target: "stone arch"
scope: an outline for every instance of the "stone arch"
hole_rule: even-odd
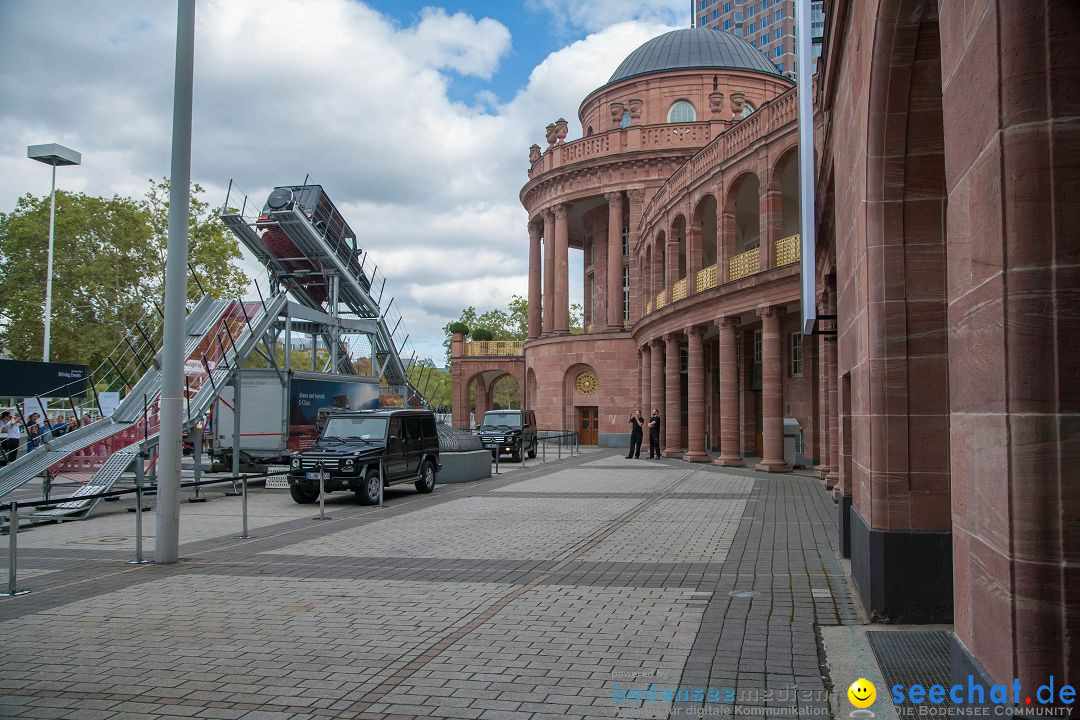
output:
[[[923,541],[911,556],[938,568],[954,559],[970,565],[969,547],[959,543],[950,559],[951,504],[949,369],[946,275],[946,196],[940,38],[936,0],[887,0],[881,8],[871,60],[867,137],[865,247],[856,248],[866,266],[866,293],[878,301],[867,304],[868,322],[874,334],[851,373],[852,414],[871,416],[869,436],[887,438],[870,452],[854,447],[852,521],[875,531]],[[852,576],[869,612],[886,616],[903,611],[911,618],[952,619],[953,582],[948,571],[938,572],[920,591],[916,608],[887,589],[917,567],[853,544]],[[971,617],[957,606],[956,633],[972,632]],[[956,593],[971,592],[964,582],[971,578],[958,570]],[[976,623],[998,637],[1002,630],[998,623]]]
[[[491,409],[520,409],[523,403],[522,392],[518,378],[508,372],[503,372],[487,380],[487,390],[488,404]],[[512,390],[506,387],[507,381],[513,384]]]
[[[537,383],[535,370],[531,367],[527,369],[526,380],[525,407],[533,410],[537,405]]]
[[[775,218],[777,225],[777,237],[782,238],[799,233],[800,227],[800,199],[798,146],[793,145],[782,152],[770,169],[771,184],[778,197],[779,217]]]
[[[670,242],[674,249],[677,245],[677,252],[669,260],[672,264],[669,276],[673,282],[680,280],[686,276],[688,264],[688,250],[686,226],[686,217],[681,213],[677,213],[670,224]]]
[[[723,216],[723,238],[724,256],[729,257],[759,246],[761,234],[760,201],[760,182],[758,177],[753,171],[745,171],[736,177],[730,185],[725,197]]]
[[[718,256],[717,250],[718,226],[718,206],[715,195],[706,192],[700,199],[695,206],[692,218],[692,224],[696,229],[696,233],[700,239],[701,267],[706,268],[716,264]]]
[[[562,386],[563,404],[563,427],[568,430],[575,430],[577,426],[577,408],[584,406],[599,406],[599,399],[602,395],[602,388],[598,388],[594,393],[588,394],[581,392],[578,387],[578,378],[584,373],[590,373],[599,380],[601,376],[592,365],[585,363],[574,363],[569,366],[564,373]]]
[[[653,299],[665,288],[666,248],[666,234],[663,229],[657,232],[654,244],[655,250],[653,256],[653,262],[650,275],[652,279],[651,299]]]

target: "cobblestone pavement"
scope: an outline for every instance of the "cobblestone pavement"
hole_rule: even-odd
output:
[[[209,718],[257,720],[316,718],[677,718],[741,714],[830,717],[815,627],[859,622],[834,547],[833,505],[817,480],[669,461],[630,461],[601,450],[475,483],[439,487],[432,496],[396,491],[382,511],[337,496],[329,506],[331,519],[319,522],[281,491],[252,491],[254,540],[235,540],[225,519],[236,499],[183,507],[184,517],[197,513],[205,519],[181,546],[181,564],[128,566],[129,552],[84,538],[122,536],[107,518],[34,530],[20,555],[21,577],[32,593],[0,602],[0,718]],[[219,534],[207,531],[217,515]]]

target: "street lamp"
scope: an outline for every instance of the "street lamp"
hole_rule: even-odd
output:
[[[81,165],[81,153],[57,144],[28,145],[27,157],[52,166],[52,180],[46,286],[46,293],[44,317],[44,336],[43,361],[48,363],[50,355],[50,337],[54,236],[56,173],[56,166]]]

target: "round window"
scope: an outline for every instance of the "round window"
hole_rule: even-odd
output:
[[[683,100],[679,100],[670,107],[668,114],[668,123],[694,122],[696,119],[696,114],[693,106],[687,101]]]

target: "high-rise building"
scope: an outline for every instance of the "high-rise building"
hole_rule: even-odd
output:
[[[692,25],[727,32],[747,41],[768,58],[777,71],[791,78],[795,78],[796,68],[795,6],[793,0],[692,0]],[[814,44],[813,53],[815,65],[821,50],[821,42],[824,32],[824,13],[822,0],[815,0],[812,4],[812,35]]]

